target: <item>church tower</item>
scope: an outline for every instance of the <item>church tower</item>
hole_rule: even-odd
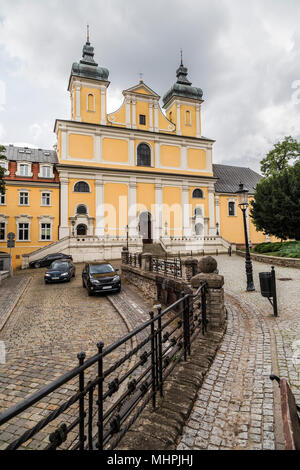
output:
[[[70,76],[68,88],[71,100],[71,120],[82,122],[106,125],[106,92],[110,83],[108,80],[109,73],[108,69],[98,66],[94,59],[94,49],[90,43],[88,26],[87,28],[87,37],[86,42],[83,47],[82,59],[78,62],[73,63]]]
[[[188,71],[187,69],[183,64],[181,52],[181,62],[179,67],[176,72],[177,81],[163,97],[163,106],[166,111],[167,118],[176,125],[176,134],[179,135],[201,138],[201,108],[203,92],[201,88],[193,87],[191,82],[187,79]]]

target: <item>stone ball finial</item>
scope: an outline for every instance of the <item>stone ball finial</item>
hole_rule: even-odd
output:
[[[217,267],[217,261],[211,256],[207,256],[200,258],[200,259],[198,263],[198,268],[199,272],[206,273],[212,273],[216,271]]]

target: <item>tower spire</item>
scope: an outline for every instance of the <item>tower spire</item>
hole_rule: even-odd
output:
[[[85,41],[89,44],[90,43],[89,32],[89,24],[87,24],[87,41]]]
[[[181,47],[180,51],[180,55],[181,59],[180,65],[183,66],[183,52]]]

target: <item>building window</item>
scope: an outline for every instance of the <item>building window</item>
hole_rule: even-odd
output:
[[[6,233],[4,232],[6,232],[5,227],[6,224],[3,222],[1,222],[0,225],[0,240],[3,241],[5,240]]]
[[[142,125],[146,125],[146,116],[142,114],[140,114],[139,117],[139,124]]]
[[[47,241],[51,240],[51,224],[49,223],[41,223],[40,226],[40,239],[43,241]]]
[[[149,145],[145,144],[146,143],[142,143],[138,145],[137,150],[137,166],[151,166],[151,151]]]
[[[196,207],[194,211],[194,215],[197,217],[197,216],[199,217],[200,215],[200,218],[203,214],[202,209],[201,207]]]
[[[48,166],[43,166],[42,169],[42,176],[46,178],[50,178],[50,167]]]
[[[85,182],[84,181],[80,181],[76,183],[74,187],[74,192],[86,193],[90,192],[90,190],[89,185]]]
[[[27,192],[20,192],[19,195],[19,205],[29,205],[29,193]]]
[[[0,205],[6,205],[6,193],[0,193]]]
[[[18,226],[18,240],[21,241],[29,241],[29,223],[19,223]]]
[[[189,126],[191,125],[191,115],[190,111],[186,111],[185,116],[185,124]]]
[[[42,198],[41,205],[44,206],[50,206],[51,202],[51,194],[47,192],[43,193],[42,194]]]
[[[19,174],[20,176],[24,176],[25,177],[30,176],[30,172],[29,165],[27,164],[20,164],[19,167]]]
[[[95,98],[93,94],[91,93],[90,92],[87,96],[87,110],[90,112],[94,112],[95,110]]]
[[[235,216],[236,214],[235,206],[235,202],[233,201],[229,201],[228,204],[228,215],[231,216]]]
[[[85,205],[82,204],[78,206],[76,212],[78,214],[83,214],[83,215],[87,214],[87,209]]]
[[[194,190],[192,194],[192,197],[195,198],[203,198],[203,191],[200,189],[198,188]]]

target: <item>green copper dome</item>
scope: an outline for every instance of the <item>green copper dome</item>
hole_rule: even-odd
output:
[[[177,96],[185,98],[189,98],[197,100],[202,100],[203,92],[201,88],[193,87],[191,82],[187,79],[188,72],[187,68],[183,66],[182,61],[179,67],[176,72],[177,80],[176,82],[170,89],[162,98],[164,106],[170,101],[173,96]]]
[[[106,81],[108,80],[109,72],[106,68],[98,66],[94,59],[94,47],[92,47],[88,38],[83,48],[82,58],[79,63],[75,62],[72,66],[71,75],[79,76],[85,78],[89,78],[97,80]]]

